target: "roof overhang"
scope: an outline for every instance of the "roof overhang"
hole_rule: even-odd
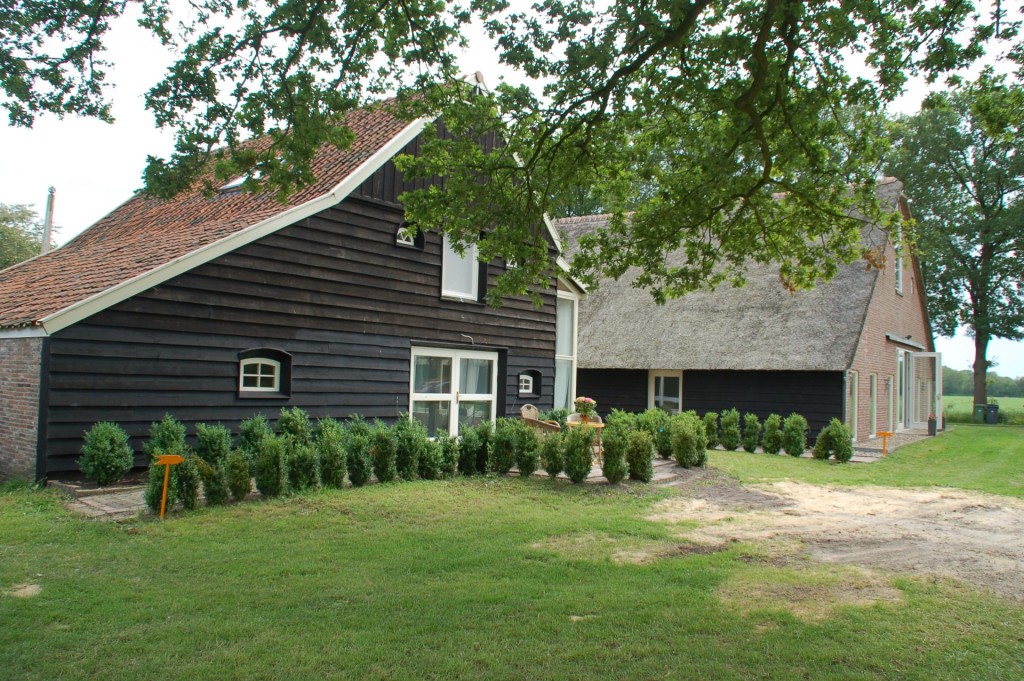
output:
[[[886,339],[892,342],[903,345],[923,351],[927,351],[927,346],[924,344],[907,337],[899,336],[893,333],[886,333]]]
[[[45,329],[37,326],[27,326],[15,328],[0,329],[0,340],[9,339],[46,337],[48,334]]]
[[[379,168],[420,134],[431,119],[421,118],[411,123],[368,158],[330,191],[318,197],[268,218],[126,281],[105,290],[44,318],[39,323],[44,331],[43,335],[52,334],[173,278],[337,204],[346,198]]]

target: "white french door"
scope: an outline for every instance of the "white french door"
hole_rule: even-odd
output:
[[[907,425],[912,428],[926,428],[929,415],[941,419],[942,409],[942,377],[941,354],[933,352],[908,352],[909,360],[906,373],[907,407]]]
[[[498,354],[492,352],[431,348],[413,348],[411,362],[410,415],[425,425],[431,438],[441,431],[456,436],[461,425],[472,426],[484,421],[494,421],[496,409]]]

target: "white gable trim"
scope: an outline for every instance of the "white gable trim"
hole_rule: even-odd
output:
[[[367,159],[328,193],[287,210],[126,281],[105,290],[42,319],[40,323],[47,334],[52,334],[186,272],[335,205],[347,197],[380,167],[420,134],[429,120],[423,117],[408,125],[387,143]]]

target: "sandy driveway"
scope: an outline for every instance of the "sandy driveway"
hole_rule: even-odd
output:
[[[728,541],[797,540],[805,544],[814,558],[822,561],[890,569],[902,572],[948,576],[986,587],[999,594],[1024,602],[1024,502],[1004,497],[947,489],[920,490],[872,487],[838,488],[787,481],[766,485],[745,487],[710,469],[681,495],[658,504],[651,520],[674,523],[697,520],[700,528],[681,528],[680,536],[699,543],[720,544]]]

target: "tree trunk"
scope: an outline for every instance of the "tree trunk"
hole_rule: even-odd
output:
[[[986,382],[988,362],[987,359],[987,347],[989,339],[987,334],[983,335],[976,331],[974,339],[975,351],[975,357],[973,367],[974,388],[973,392],[974,396],[974,404],[987,404],[987,395]]]

